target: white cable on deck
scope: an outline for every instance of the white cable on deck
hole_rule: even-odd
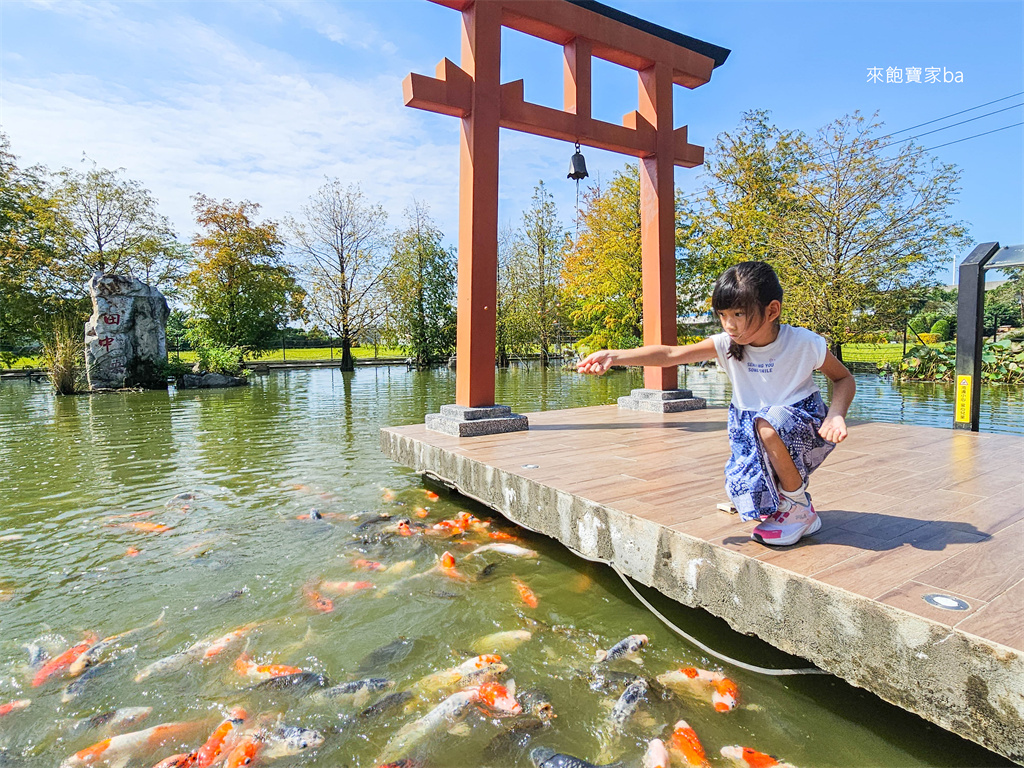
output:
[[[830,675],[826,671],[815,668],[790,668],[778,669],[762,667],[739,661],[714,650],[677,626],[660,612],[643,597],[630,581],[613,562],[602,558],[586,555],[561,542],[570,552],[583,559],[608,566],[616,573],[631,592],[644,606],[669,628],[689,642],[716,658],[739,668],[758,674],[770,676],[819,675]],[[431,475],[440,482],[453,488],[463,495],[476,501],[485,507],[489,506],[486,502],[461,488],[454,482]],[[517,521],[511,522],[536,534],[545,535],[540,531]]]

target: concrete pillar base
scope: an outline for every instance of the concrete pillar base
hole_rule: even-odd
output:
[[[519,414],[512,413],[510,407],[501,405],[473,408],[457,405],[442,405],[440,414],[427,414],[425,421],[426,429],[450,435],[461,437],[478,436],[528,430],[529,426],[527,417]]]
[[[706,408],[706,403],[705,399],[693,397],[691,391],[687,389],[661,390],[648,389],[633,389],[630,395],[618,398],[618,408],[641,411],[663,413],[671,413]]]

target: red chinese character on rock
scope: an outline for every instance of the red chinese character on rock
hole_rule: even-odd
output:
[[[103,314],[102,317],[103,322],[109,325],[119,325],[121,320],[120,314]]]
[[[97,343],[101,346],[108,351],[113,342],[113,337],[106,337],[108,338],[99,339]]]

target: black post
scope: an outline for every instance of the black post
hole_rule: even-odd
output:
[[[968,429],[979,432],[980,392],[983,342],[984,282],[985,265],[999,249],[999,243],[984,243],[977,246],[959,266],[957,313],[956,375],[954,429]]]

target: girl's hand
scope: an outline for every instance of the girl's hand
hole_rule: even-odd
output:
[[[825,417],[819,431],[819,435],[823,437],[824,439],[837,444],[843,441],[847,436],[847,427],[843,416],[830,414]]]
[[[589,355],[577,364],[577,370],[581,373],[600,375],[606,372],[613,365],[615,357],[612,350],[600,350]]]

